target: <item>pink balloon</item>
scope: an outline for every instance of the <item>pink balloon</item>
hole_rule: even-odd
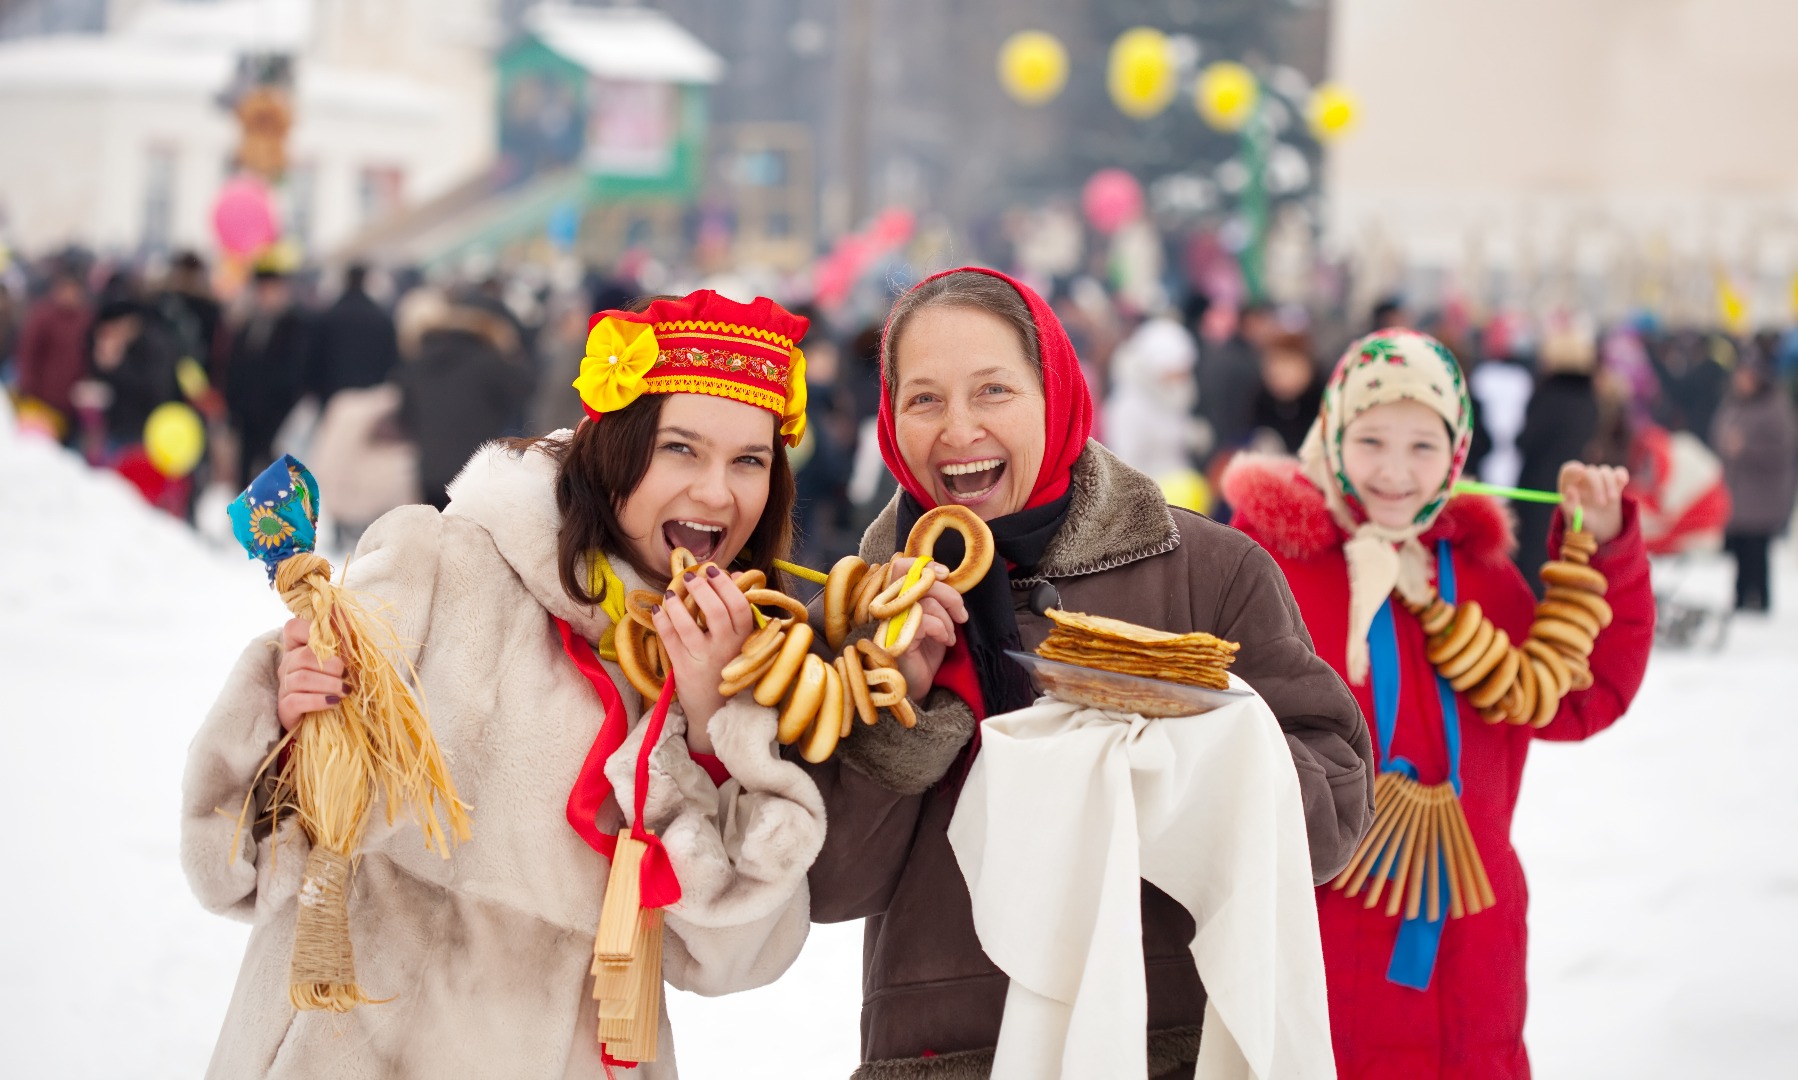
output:
[[[250,176],[236,176],[226,182],[214,203],[212,221],[215,233],[221,247],[232,254],[247,255],[274,243],[280,236],[279,220],[268,190],[262,182]]]
[[[1108,234],[1141,217],[1144,206],[1144,198],[1141,186],[1133,176],[1122,169],[1108,168],[1095,173],[1087,182],[1082,193],[1082,207],[1088,222],[1100,232]]]

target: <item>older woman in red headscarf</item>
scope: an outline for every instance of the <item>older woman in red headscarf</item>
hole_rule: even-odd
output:
[[[1242,644],[1234,670],[1258,691],[1281,721],[1297,767],[1316,881],[1326,881],[1345,864],[1371,817],[1371,749],[1365,722],[1342,681],[1315,654],[1286,584],[1270,556],[1241,534],[1166,504],[1158,486],[1090,439],[1093,406],[1069,339],[1047,304],[1029,288],[993,270],[966,268],[931,277],[897,301],[882,346],[881,448],[902,490],[863,536],[863,557],[886,560],[924,511],[939,505],[968,506],[992,528],[998,556],[986,578],[961,597],[939,584],[926,599],[923,627],[901,661],[920,720],[913,730],[885,721],[842,743],[835,758],[812,771],[826,800],[829,825],[824,850],[810,873],[815,921],[867,918],[860,1080],[988,1075],[1009,980],[984,954],[975,931],[969,895],[947,836],[960,782],[979,747],[978,720],[1031,704],[1031,684],[1003,650],[1036,647],[1049,633],[1042,610],[1054,605],[1176,632],[1206,631]],[[1145,881],[1142,891],[1150,1076],[1191,1076],[1206,1000],[1189,948],[1195,922],[1178,903]],[[960,552],[941,549],[941,562],[956,563]]]

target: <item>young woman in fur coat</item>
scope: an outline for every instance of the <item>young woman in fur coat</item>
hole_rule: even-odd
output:
[[[238,810],[276,740],[345,693],[341,662],[319,660],[306,645],[307,625],[297,620],[249,645],[191,747],[183,794],[183,864],[203,905],[256,926],[208,1074],[221,1078],[503,1077],[553,1079],[603,1076],[589,966],[609,866],[570,826],[566,807],[605,713],[598,692],[572,658],[597,647],[632,729],[604,766],[614,789],[594,824],[612,834],[629,821],[642,728],[637,700],[613,659],[612,638],[629,590],[665,587],[675,546],[724,568],[773,573],[789,542],[793,485],[785,450],[804,430],[802,320],[763,298],[745,306],[705,292],[594,316],[579,388],[589,420],[536,442],[483,447],[451,485],[449,508],[399,507],[371,526],[346,572],[349,586],[383,602],[413,665],[435,735],[472,818],[472,838],[442,860],[409,825],[372,813],[348,910],[361,987],[380,1002],[342,1013],[294,1010],[287,991],[297,889],[309,844],[291,815],[232,844]],[[749,700],[719,701],[719,674],[754,627],[752,611],[726,572],[689,581],[709,629],[672,603],[655,615],[681,695],[651,756],[644,823],[661,839],[681,883],[682,899],[665,910],[664,980],[676,987],[715,995],[771,982],[797,956],[809,922],[805,874],[823,840],[823,807],[814,783],[774,754],[775,714]],[[664,1010],[658,1059],[631,1076],[674,1078],[674,1046]]]
[[[1513,545],[1510,520],[1487,496],[1451,495],[1470,444],[1468,397],[1454,357],[1431,338],[1395,329],[1357,341],[1337,366],[1299,461],[1240,457],[1225,476],[1224,493],[1236,511],[1234,524],[1268,550],[1284,572],[1320,655],[1344,675],[1374,730],[1382,770],[1405,772],[1425,786],[1458,780],[1460,802],[1497,903],[1477,914],[1414,925],[1329,885],[1319,887],[1318,900],[1338,1069],[1343,1078],[1404,1077],[1518,1078],[1530,1075],[1524,1042],[1527,889],[1509,834],[1524,765],[1533,740],[1581,740],[1609,726],[1625,711],[1641,683],[1652,639],[1654,611],[1643,541],[1623,470],[1566,463],[1558,480],[1565,503],[1548,540],[1558,554],[1566,514],[1578,506],[1599,548],[1589,564],[1605,575],[1615,621],[1598,635],[1590,663],[1593,686],[1565,697],[1550,722],[1540,727],[1487,722],[1430,665],[1420,620],[1390,594],[1413,598],[1438,584],[1459,603],[1474,601],[1514,643],[1526,640],[1536,599],[1507,554]]]

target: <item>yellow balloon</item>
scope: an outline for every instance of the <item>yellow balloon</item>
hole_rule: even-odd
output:
[[[1325,82],[1315,89],[1308,103],[1308,120],[1314,135],[1321,141],[1328,141],[1344,134],[1353,128],[1358,118],[1358,104],[1353,96],[1345,88]]]
[[[998,59],[999,80],[1007,93],[1022,104],[1041,105],[1055,98],[1065,86],[1068,68],[1067,54],[1059,39],[1043,31],[1029,30],[1014,34],[1002,44]]]
[[[1176,93],[1174,61],[1170,44],[1165,34],[1151,28],[1136,27],[1120,35],[1111,48],[1108,69],[1108,90],[1116,106],[1126,115],[1136,119],[1149,119],[1165,109]]]
[[[198,414],[188,405],[177,402],[168,402],[154,409],[146,421],[143,438],[145,453],[154,468],[168,479],[178,479],[190,473],[200,461],[205,446],[204,429]]]
[[[1244,65],[1231,61],[1219,61],[1208,66],[1201,72],[1196,89],[1196,106],[1204,120],[1213,127],[1222,131],[1238,131],[1246,124],[1254,112],[1259,100],[1259,84],[1253,73]]]
[[[1193,470],[1182,470],[1160,477],[1158,482],[1167,503],[1200,514],[1209,514],[1213,502],[1211,486],[1203,475]]]

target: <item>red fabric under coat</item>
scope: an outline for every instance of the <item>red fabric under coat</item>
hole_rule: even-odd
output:
[[[1602,548],[1591,564],[1607,576],[1615,620],[1599,637],[1591,662],[1595,686],[1567,697],[1553,721],[1542,729],[1484,722],[1461,697],[1463,809],[1497,900],[1493,909],[1447,923],[1429,989],[1418,992],[1385,979],[1401,920],[1324,885],[1317,892],[1337,1066],[1343,1080],[1370,1078],[1523,1078],[1531,1073],[1522,1037],[1526,1002],[1527,887],[1509,832],[1531,742],[1581,740],[1609,726],[1625,711],[1643,679],[1653,635],[1654,609],[1643,542],[1633,502],[1626,505],[1623,533]],[[1224,494],[1236,511],[1235,525],[1270,552],[1286,575],[1319,655],[1346,678],[1348,574],[1341,546],[1345,537],[1330,519],[1321,493],[1300,475],[1295,462],[1244,459],[1225,477]],[[1458,496],[1423,540],[1433,553],[1437,539],[1449,539],[1459,601],[1472,600],[1516,642],[1526,638],[1535,600],[1506,553],[1512,545],[1509,519],[1497,502],[1481,496]],[[1446,780],[1447,754],[1434,670],[1427,660],[1424,632],[1415,616],[1394,605],[1401,683],[1399,711],[1391,753],[1413,760],[1425,785]],[[1371,727],[1375,716],[1371,681],[1351,688]],[[1557,550],[1561,534],[1558,517],[1549,542]]]

